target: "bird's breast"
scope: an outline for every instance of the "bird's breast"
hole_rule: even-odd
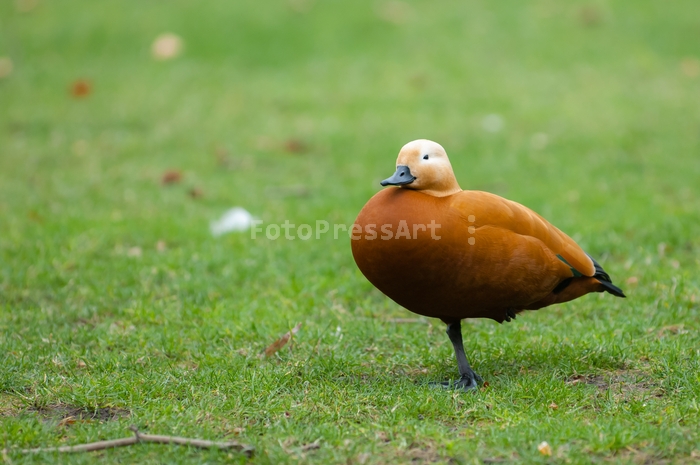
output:
[[[415,313],[445,319],[479,317],[501,318],[502,309],[532,301],[547,294],[551,289],[533,289],[530,282],[519,282],[520,269],[532,262],[531,257],[522,257],[522,250],[510,242],[509,234],[486,227],[476,228],[473,215],[463,209],[454,209],[451,197],[435,197],[402,188],[389,188],[381,191],[371,198],[358,215],[351,238],[353,256],[360,270],[369,281],[394,301]]]

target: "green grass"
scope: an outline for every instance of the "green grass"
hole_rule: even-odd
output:
[[[527,463],[682,463],[696,460],[700,450],[700,121],[696,2],[604,1],[409,2],[295,0],[258,2],[42,1],[31,12],[18,12],[13,1],[0,2],[0,56],[11,57],[15,70],[0,83],[0,437],[8,448],[67,445],[126,436],[131,423],[147,432],[219,440],[234,438],[257,448],[251,463],[479,463],[496,460]],[[468,394],[430,389],[425,383],[457,376],[452,350],[439,320],[400,324],[393,320],[413,317],[375,290],[354,267],[347,238],[300,241],[255,239],[244,233],[212,238],[208,224],[232,206],[242,206],[267,223],[351,223],[382,178],[391,174],[399,147],[415,138],[430,138],[444,144],[463,188],[488,190],[530,206],[568,233],[601,262],[629,298],[596,295],[524,315],[509,325],[477,320],[463,324],[468,357],[489,386]],[[144,445],[90,454],[25,456],[10,451],[11,463],[133,463],[247,462],[237,454],[155,445]],[[150,58],[151,41],[167,30],[181,35],[185,46],[182,56],[162,63]],[[266,360],[257,354],[298,322],[304,323],[292,345]],[[82,100],[71,97],[69,87],[77,78],[90,80],[94,91]],[[496,113],[505,121],[501,132],[485,132],[482,119]],[[183,182],[164,187],[159,180],[167,169],[183,170]],[[300,154],[284,149],[290,139],[304,143]],[[537,452],[541,440],[552,444],[552,458]],[[202,198],[190,198],[189,189],[201,188]],[[71,411],[78,422],[60,422]],[[303,449],[320,438],[319,449]]]

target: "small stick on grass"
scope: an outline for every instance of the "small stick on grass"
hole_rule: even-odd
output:
[[[25,453],[64,452],[88,452],[112,448],[132,445],[141,442],[151,442],[165,444],[173,444],[190,446],[200,448],[234,449],[249,456],[253,454],[253,447],[241,444],[235,441],[221,442],[172,436],[154,435],[140,433],[134,425],[129,428],[135,433],[133,437],[122,438],[114,440],[100,441],[72,446],[50,447],[43,448],[21,449],[16,451]],[[9,449],[3,449],[3,455],[7,452],[12,451]]]

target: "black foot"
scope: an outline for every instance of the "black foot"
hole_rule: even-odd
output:
[[[477,373],[473,372],[471,374],[467,374],[463,375],[460,379],[455,381],[437,382],[433,382],[429,383],[431,386],[444,388],[445,389],[449,389],[460,390],[466,392],[479,389],[478,388],[479,383],[483,383],[483,380]]]
[[[515,310],[511,308],[506,311],[505,321],[510,322],[512,318],[513,319],[516,319],[516,314]]]

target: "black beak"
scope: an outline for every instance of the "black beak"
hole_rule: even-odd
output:
[[[392,185],[404,185],[412,183],[416,178],[416,177],[412,175],[408,166],[404,165],[398,165],[396,171],[391,177],[384,180],[379,183],[383,186]]]

